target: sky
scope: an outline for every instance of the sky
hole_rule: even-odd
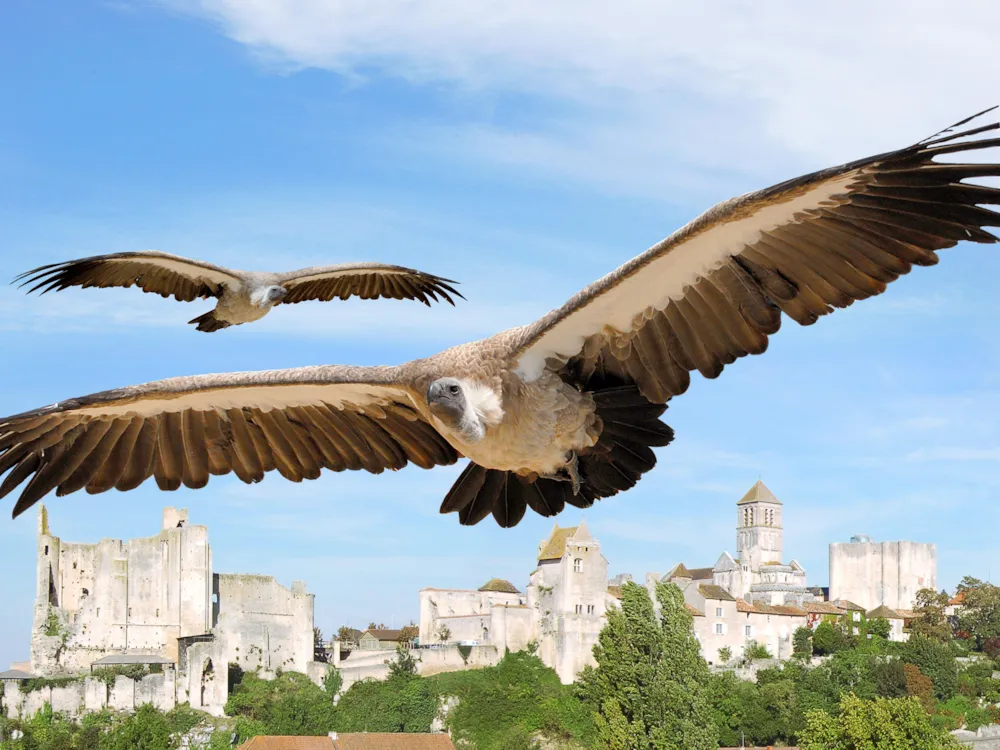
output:
[[[6,0],[0,9],[0,281],[45,263],[111,252],[156,249],[249,270],[279,270],[356,260],[398,263],[459,280],[467,301],[454,308],[396,301],[315,303],[277,309],[261,322],[205,336],[185,324],[212,303],[183,304],[130,290],[71,290],[38,298],[0,284],[0,415],[93,392],[178,375],[325,364],[394,364],[533,320],[721,200],[811,171],[914,142],[1000,101],[1000,62],[995,41],[1000,5],[983,0],[939,13],[940,4],[842,1],[836,8],[792,2],[663,2],[397,0]],[[952,589],[964,575],[996,578],[996,530],[1000,525],[1000,351],[997,247],[963,244],[891,285],[887,292],[801,329],[788,319],[764,355],[739,360],[713,382],[697,377],[663,416],[678,436],[636,488],[583,512],[569,508],[556,521],[569,526],[585,517],[615,575],[712,565],[723,551],[735,552],[735,503],[759,477],[784,501],[784,554],[805,566],[810,584],[828,584],[828,544],[858,535],[937,544],[939,587]],[[157,534],[163,505],[182,507],[209,530],[216,572],[271,574],[285,585],[301,578],[316,596],[316,624],[326,633],[376,620],[397,626],[417,617],[420,587],[474,588],[495,576],[523,586],[553,522],[529,513],[516,529],[499,529],[491,519],[469,529],[437,511],[460,466],[374,475],[348,472],[294,485],[273,474],[254,487],[224,476],[203,489],[162,493],[150,481],[133,492],[46,498],[53,533],[70,542]],[[35,578],[35,514],[0,522],[0,667],[28,657]]]

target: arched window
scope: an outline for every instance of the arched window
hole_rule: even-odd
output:
[[[581,558],[575,558],[573,564],[574,572],[579,573],[583,573],[583,562]]]

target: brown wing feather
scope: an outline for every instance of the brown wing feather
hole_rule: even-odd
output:
[[[361,263],[308,268],[280,275],[277,281],[289,291],[281,304],[292,304],[310,300],[330,301],[336,298],[344,300],[354,295],[365,300],[382,298],[418,300],[429,306],[440,297],[454,306],[452,295],[465,299],[452,285],[459,282],[405,267],[375,263]]]
[[[186,302],[201,298],[219,297],[225,285],[239,284],[240,279],[234,272],[215,265],[156,251],[141,251],[96,256],[42,266],[20,275],[13,280],[21,287],[32,284],[28,294],[40,289],[42,294],[55,290],[59,291],[72,286],[109,288],[114,287],[127,288],[136,286],[144,291]]]
[[[458,456],[452,447],[418,412],[398,368],[380,367],[363,368],[330,366],[285,370],[178,378],[86,396],[0,420],[0,476],[7,475],[0,487],[0,499],[27,481],[13,511],[15,518],[54,489],[60,496],[86,488],[89,493],[134,489],[152,475],[162,490],[205,487],[212,477],[233,472],[244,483],[260,482],[266,472],[276,470],[291,482],[318,478],[322,470],[364,469],[373,473],[400,469],[410,462],[425,468],[454,463]]]
[[[803,326],[834,310],[883,292],[888,284],[914,267],[937,264],[937,251],[964,241],[995,243],[999,239],[982,227],[1000,227],[1000,214],[982,205],[1000,205],[1000,189],[962,182],[969,177],[1000,177],[1000,164],[950,164],[933,161],[942,154],[1000,148],[1000,137],[971,140],[967,137],[1000,128],[998,123],[926,140],[913,146],[818,172],[721,204],[634,260],[582,291],[563,307],[523,330],[517,366],[529,375],[541,362],[584,384],[594,373],[608,369],[626,372],[648,398],[661,403],[687,390],[690,370],[712,379],[737,358],[766,351],[768,337],[779,329],[782,312]],[[688,257],[669,266],[671,255]]]

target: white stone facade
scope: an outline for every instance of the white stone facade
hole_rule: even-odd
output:
[[[491,582],[479,590],[424,589],[420,591],[420,645],[463,642],[495,646],[501,654],[507,649],[518,652],[533,640],[537,645],[539,658],[556,671],[563,683],[571,683],[583,667],[593,663],[592,650],[604,621],[605,609],[616,600],[608,592],[607,561],[601,553],[599,542],[592,536],[583,521],[578,527],[566,528],[554,527],[550,536],[539,544],[536,569],[530,574],[525,593],[520,593],[509,584],[511,591],[489,590]]]
[[[88,673],[95,662],[105,656],[161,657],[169,661],[161,690],[170,689],[171,696],[152,696],[151,703],[190,702],[192,706],[219,713],[226,700],[229,663],[248,671],[258,669],[265,675],[279,669],[306,672],[313,657],[313,595],[306,592],[304,582],[294,582],[290,590],[268,576],[215,574],[207,527],[189,524],[187,510],[164,508],[162,528],[156,536],[126,541],[105,539],[95,544],[65,542],[50,532],[46,508],[39,508],[36,598],[31,647],[31,672],[40,676]]]
[[[865,536],[856,536],[848,543],[833,543],[829,545],[830,599],[842,598],[855,602],[867,610],[883,606],[893,609],[912,609],[917,591],[923,588],[937,589],[937,552],[935,544],[908,542],[874,542]]]

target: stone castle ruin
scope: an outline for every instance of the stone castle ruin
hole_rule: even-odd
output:
[[[270,576],[215,573],[207,527],[189,524],[188,511],[165,507],[161,531],[154,536],[126,541],[105,539],[95,544],[64,542],[50,531],[47,511],[43,505],[38,515],[37,587],[31,643],[30,673],[39,677],[85,675],[96,669],[128,665],[146,665],[154,674],[145,678],[149,701],[163,708],[184,702],[213,713],[220,713],[227,699],[229,665],[267,675],[279,670],[315,673],[313,626],[314,598],[299,581],[287,589]]]

